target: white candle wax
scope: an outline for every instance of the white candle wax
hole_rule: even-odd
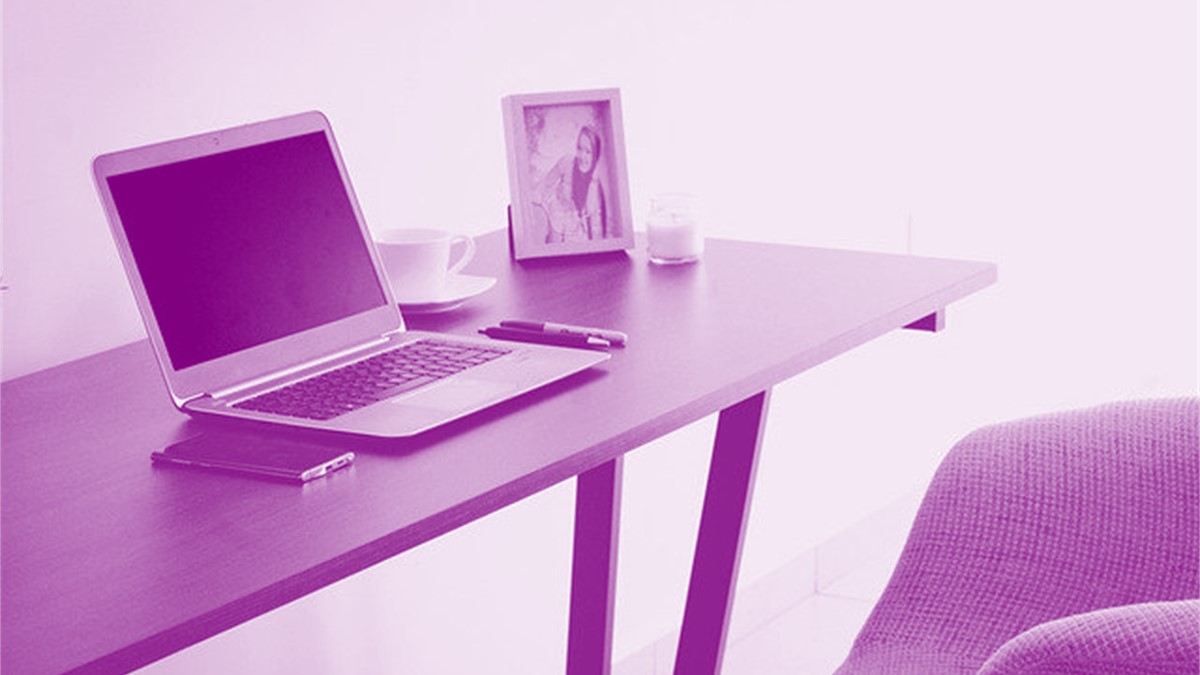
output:
[[[656,204],[647,222],[647,235],[650,258],[652,262],[663,264],[683,263],[697,260],[703,252],[703,241],[689,202],[679,203],[676,197],[676,201],[669,204]]]

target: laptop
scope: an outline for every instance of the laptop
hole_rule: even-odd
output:
[[[99,156],[93,162],[94,179],[124,267],[173,402],[183,412],[382,437],[403,437],[415,435],[596,365],[610,357],[604,352],[408,331],[356,199],[328,120],[320,112],[310,112]]]

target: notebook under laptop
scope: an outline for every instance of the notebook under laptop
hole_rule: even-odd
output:
[[[407,331],[358,205],[327,119],[317,111],[99,156],[92,165],[96,185],[152,345],[175,405],[185,412],[267,421],[286,425],[392,437],[413,435],[587,368],[607,359],[606,353]],[[338,404],[335,381],[365,373],[384,380]],[[388,363],[398,348],[432,364]]]

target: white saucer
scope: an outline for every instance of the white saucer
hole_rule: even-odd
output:
[[[467,300],[488,290],[496,283],[497,278],[459,274],[447,277],[446,284],[439,296],[435,298],[412,298],[398,297],[398,303],[402,311],[407,314],[424,314],[450,311],[459,307]]]

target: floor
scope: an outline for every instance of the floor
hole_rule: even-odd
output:
[[[901,550],[918,503],[915,494],[865,522],[856,529],[820,546],[769,576],[738,590],[722,670],[723,675],[773,675],[777,673],[831,674],[845,658],[857,634],[886,585]],[[658,675],[671,674],[678,634],[672,634],[614,664],[613,675]]]
[[[893,554],[883,555],[822,590],[802,600],[774,619],[728,646],[722,671],[723,675],[763,675],[779,673],[831,674],[844,660],[857,634],[886,584],[899,552],[898,548]]]

